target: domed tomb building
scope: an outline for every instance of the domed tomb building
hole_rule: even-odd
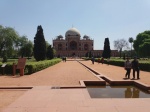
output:
[[[87,53],[87,52],[91,52],[93,56],[97,57],[102,55],[102,51],[104,50],[92,50],[94,49],[93,46],[94,42],[89,36],[85,35],[81,38],[81,34],[80,34],[79,30],[75,29],[77,28],[72,28],[68,30],[65,34],[65,38],[64,39],[62,35],[57,36],[54,40],[53,38],[53,47],[56,51],[56,56],[59,57],[65,56],[70,57],[76,56],[81,57],[85,57]]]

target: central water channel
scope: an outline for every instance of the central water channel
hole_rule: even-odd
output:
[[[91,98],[150,98],[150,93],[142,91],[139,89],[133,86],[87,86],[87,89],[89,93]]]
[[[105,80],[108,85],[106,86],[98,86],[86,85],[86,87],[91,98],[150,98],[150,93],[148,91],[144,91],[132,85],[130,86],[120,86],[122,85],[113,86],[109,85],[109,83],[104,77],[103,80]],[[92,72],[97,75],[98,75],[100,74],[96,72],[89,67],[88,67],[82,63],[80,61],[79,63],[81,64]]]

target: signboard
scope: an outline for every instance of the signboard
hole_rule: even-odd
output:
[[[17,69],[24,69],[25,67],[26,62],[26,58],[19,58],[18,60]]]
[[[1,67],[4,67],[8,64],[5,63],[4,65],[3,63]]]

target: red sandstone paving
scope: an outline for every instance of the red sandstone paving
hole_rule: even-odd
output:
[[[26,75],[19,77],[21,76],[0,76],[0,85],[1,87],[6,86],[65,86],[80,85],[79,82],[81,80],[99,80],[98,78],[93,75],[86,69],[80,64],[76,61],[69,61],[65,62],[61,62],[53,66],[38,72],[30,75]]]
[[[7,106],[17,99],[21,96],[27,91],[25,90],[0,90],[0,112],[2,107],[3,108]]]
[[[122,67],[115,66],[111,65],[103,64],[95,62],[94,66],[91,61],[81,61],[81,62],[89,67],[90,67],[95,70],[104,75],[114,80],[125,80],[122,78],[125,78],[125,74],[126,72],[124,68]],[[135,80],[141,82],[145,84],[150,85],[150,72],[140,71],[140,80]],[[131,69],[130,79],[127,80],[131,80],[133,78],[132,71]],[[134,75],[136,76],[136,74]],[[134,77],[136,78],[138,77]]]
[[[79,82],[81,80],[99,80],[98,78],[93,75],[86,69],[80,64],[76,61],[68,61],[66,62],[61,62],[44,70],[38,72],[30,75],[18,76],[0,76],[0,87],[11,86],[73,86],[80,85]],[[1,109],[7,106],[13,102],[25,93],[27,91],[13,90],[0,90],[0,112],[1,110]]]
[[[67,86],[74,85],[80,85],[79,82],[79,80],[99,80],[94,76],[86,69],[78,63],[75,61],[68,61],[65,63],[61,62],[58,64],[41,71],[33,74],[21,77],[17,76],[14,77],[10,76],[0,76],[0,84],[1,88],[3,86],[45,86],[58,85],[56,86],[62,85],[60,86],[67,85]],[[110,65],[94,63],[96,64],[92,65],[91,62],[92,61],[81,61],[81,62],[94,69],[100,73],[109,77],[112,79],[117,80],[123,80],[125,72],[124,68]],[[0,111],[16,100],[26,92],[25,90],[0,90]],[[145,72],[141,71],[140,76],[141,79],[139,81],[144,83],[150,85],[150,78],[148,78],[150,74],[150,72]],[[98,105],[100,105],[100,102],[103,102],[103,105],[105,100],[98,102]],[[121,100],[121,102],[126,101],[128,100]],[[123,110],[124,110],[127,108],[125,107]],[[107,103],[108,106],[108,101],[106,101]],[[37,109],[39,108],[35,108],[33,109]],[[122,108],[123,107],[119,108],[122,109]],[[132,110],[131,107],[130,110]],[[103,108],[106,109],[108,108]]]
[[[94,76],[86,69],[76,61],[68,61],[66,62],[61,62],[53,66],[46,69],[30,75],[25,75],[21,77],[19,76],[0,76],[0,86],[40,86],[67,86],[80,85],[79,82],[81,80],[99,80]],[[111,65],[103,64],[99,63],[101,64],[95,63],[94,65],[90,62],[92,61],[80,61],[83,63],[97,71],[102,74],[109,77],[114,80],[125,80],[123,79],[125,76],[125,72],[126,72],[123,67],[119,67]],[[137,80],[145,84],[150,85],[150,72],[140,71],[140,80]],[[130,78],[132,78],[132,72],[131,70],[131,74]],[[132,79],[127,79],[130,80]]]

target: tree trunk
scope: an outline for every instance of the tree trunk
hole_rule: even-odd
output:
[[[121,57],[122,47],[120,50],[120,59]]]
[[[131,59],[132,57],[132,42],[131,44]]]

